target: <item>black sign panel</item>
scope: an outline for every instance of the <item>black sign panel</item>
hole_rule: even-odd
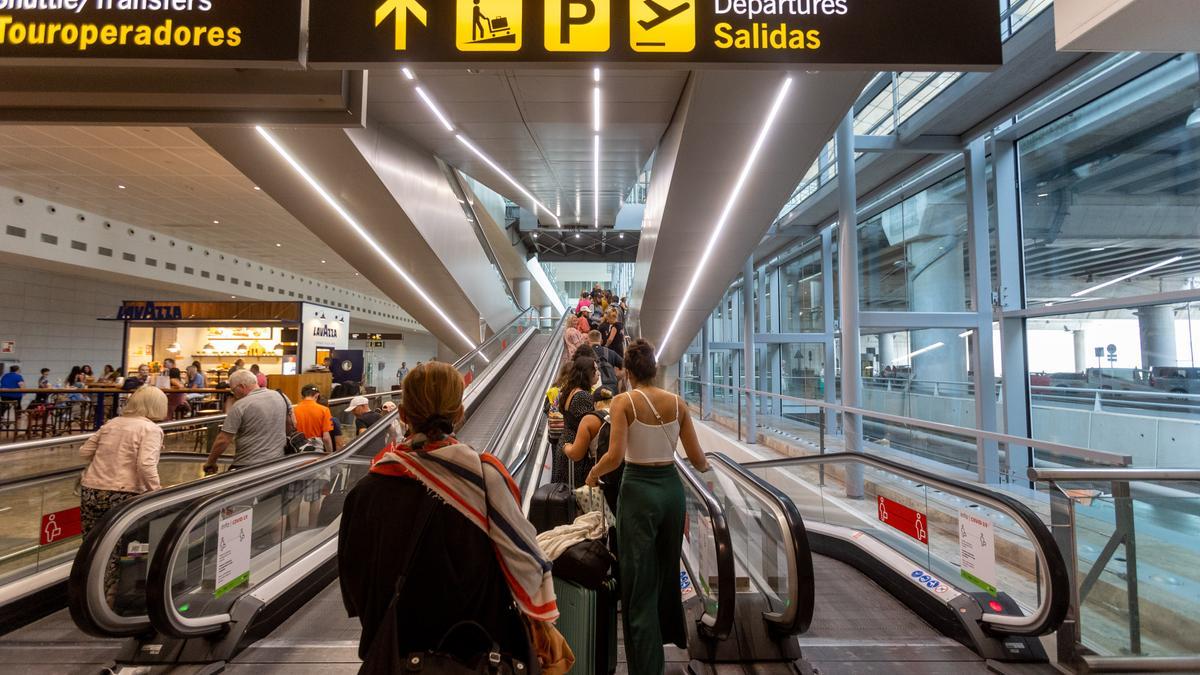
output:
[[[206,64],[236,64],[240,65],[298,63],[300,51],[301,0],[0,0],[0,60],[38,60],[76,65],[98,62],[141,60],[156,62],[196,61]]]
[[[1001,64],[999,5],[995,0],[311,0],[309,63],[333,66],[394,62],[564,62],[808,64],[927,69],[981,69]]]

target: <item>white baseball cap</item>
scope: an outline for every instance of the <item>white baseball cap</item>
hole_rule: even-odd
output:
[[[349,403],[348,408],[353,409],[362,406],[369,405],[369,402],[367,398],[363,396],[355,396]]]

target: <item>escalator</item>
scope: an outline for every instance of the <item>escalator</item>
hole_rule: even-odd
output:
[[[65,667],[86,663],[99,666],[110,664],[128,644],[116,638],[144,633],[151,628],[146,606],[146,581],[150,561],[172,521],[180,514],[214,495],[304,466],[329,455],[294,455],[266,464],[202,479],[200,468],[214,432],[210,431],[201,451],[181,457],[164,455],[164,470],[181,463],[186,469],[164,473],[164,485],[171,485],[167,474],[180,474],[180,484],[137,498],[111,511],[82,546],[78,536],[51,562],[43,547],[24,575],[6,575],[0,598],[12,599],[4,616],[11,618],[11,631],[0,639],[0,657],[10,663],[47,664],[46,645],[55,645],[50,654]],[[507,372],[515,353],[523,350],[535,336],[536,319],[532,313],[523,314],[455,365],[462,371],[478,375],[475,386],[468,387],[466,402],[472,406],[500,371]],[[56,500],[41,499],[47,505],[65,501],[78,505],[77,481],[79,465],[59,470]],[[373,453],[385,439],[359,437],[336,456]],[[119,565],[117,589],[105,592],[103,580],[109,558]],[[49,478],[35,475],[8,487],[13,490],[28,488]],[[70,613],[61,610],[23,627],[24,623],[62,606],[68,594],[71,601]],[[224,416],[203,419],[203,424],[216,429]],[[73,455],[84,437],[65,440],[73,444],[68,455]],[[64,442],[60,439],[26,445],[49,446]],[[198,423],[187,421],[165,423],[163,428]],[[392,392],[373,395],[376,399],[391,398]],[[71,593],[67,593],[66,575],[71,575]],[[344,406],[349,400],[330,402]],[[7,485],[0,485],[1,496]]]
[[[940,476],[921,468],[870,455],[840,453],[745,463],[742,468],[784,493],[803,515],[812,551],[814,621],[798,642],[805,661],[824,673],[916,673],[1055,672],[1039,638],[1057,631],[1067,615],[1072,589],[1067,567],[1044,518],[1024,502],[1004,492]]]
[[[241,470],[215,479],[193,499],[180,499],[173,510],[151,498],[143,499],[139,513],[123,508],[111,518],[104,537],[89,537],[88,546],[80,552],[72,575],[71,617],[89,635],[104,639],[89,645],[75,637],[72,643],[91,648],[86,663],[117,664],[129,667],[224,663],[244,645],[266,636],[288,618],[311,610],[326,630],[336,630],[336,619],[322,609],[322,593],[335,578],[338,518],[345,493],[368,471],[371,458],[393,437],[394,412],[373,425],[338,453],[288,457],[295,462],[251,475]],[[529,363],[549,364],[547,354],[562,341],[538,330],[534,313],[523,316],[456,365],[471,382],[463,398],[469,414],[465,431],[487,441],[507,425],[508,415],[483,416],[497,398],[511,402],[530,378]],[[120,551],[116,593],[105,588],[106,569],[113,551]],[[126,565],[131,543],[144,548],[137,565]],[[52,625],[34,626],[35,634],[71,632]],[[156,523],[147,533],[145,519]]]

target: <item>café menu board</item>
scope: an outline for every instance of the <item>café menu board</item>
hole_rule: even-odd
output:
[[[235,63],[241,65],[296,65],[300,61],[301,0],[0,0],[0,62],[21,63],[37,60],[53,63],[79,64],[136,61],[195,62],[206,64]]]
[[[984,69],[1002,64],[998,3],[994,0],[310,0],[309,64],[333,67],[392,62],[575,62],[773,64],[800,64],[959,70]]]

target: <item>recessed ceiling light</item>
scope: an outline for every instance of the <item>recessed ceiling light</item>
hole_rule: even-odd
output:
[[[320,262],[323,264],[327,263],[326,262],[326,260],[321,260]]]
[[[122,184],[117,185],[118,189],[122,189],[122,190],[126,189],[126,186]]]
[[[252,188],[256,191],[261,191],[261,189],[259,186],[255,186]]]
[[[355,272],[355,276],[357,277],[361,275],[357,272]]]
[[[231,299],[235,299],[238,297],[235,295],[230,295]]]
[[[1039,193],[1037,196],[1040,198],[1044,198],[1049,196],[1049,193]]]
[[[1098,252],[1105,251],[1107,247],[1097,247],[1089,249],[1092,252]]]
[[[276,247],[282,247],[282,244],[280,243],[275,243]]]
[[[422,87],[417,86],[416,91],[419,96],[441,124],[443,125],[448,132],[454,132],[454,127]]]
[[[213,224],[220,224],[220,221],[218,220],[212,220]]]
[[[415,79],[414,75],[410,69],[405,66],[402,70],[403,75],[410,81]]]

